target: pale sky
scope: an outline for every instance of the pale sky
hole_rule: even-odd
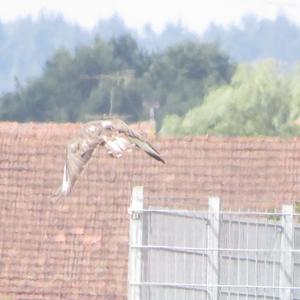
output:
[[[99,19],[108,18],[113,14],[116,13],[122,17],[127,25],[138,30],[148,23],[157,31],[161,30],[167,22],[175,22],[180,21],[188,28],[198,32],[203,32],[207,25],[212,22],[219,24],[227,25],[233,23],[238,23],[241,17],[246,14],[252,13],[256,15],[260,18],[264,17],[273,19],[279,14],[285,14],[291,19],[300,24],[300,0],[151,0],[147,1],[141,0],[43,0],[0,0],[0,21],[9,21],[21,16],[31,15],[35,17],[43,10],[63,14],[66,20],[78,23],[83,26],[89,28],[93,27]]]

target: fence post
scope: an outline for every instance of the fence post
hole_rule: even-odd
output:
[[[207,248],[219,249],[219,240],[220,218],[220,199],[216,197],[210,197],[208,205],[208,227]],[[208,292],[211,300],[218,300],[218,294],[219,290],[217,285],[219,281],[219,251],[213,250],[214,251],[208,250],[207,255],[208,253],[207,260],[207,278]]]
[[[279,284],[280,287],[292,287],[293,283],[293,251],[292,253],[293,247],[293,239],[294,235],[293,226],[293,205],[282,205],[282,224],[281,247],[280,263]],[[279,289],[280,296],[280,300],[288,300],[292,299],[292,289]]]
[[[142,245],[143,237],[143,227],[142,214],[138,211],[143,209],[143,186],[137,186],[133,188],[132,195],[131,203],[129,213],[130,213],[129,238],[129,248],[128,271],[128,300],[141,300],[141,286],[131,283],[140,283],[142,279],[142,248],[132,248],[131,245]]]

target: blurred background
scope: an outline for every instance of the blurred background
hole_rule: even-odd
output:
[[[51,0],[0,0],[0,300],[7,300],[125,300],[134,287],[144,286],[143,293],[153,299],[204,299],[208,298],[233,299],[300,299],[300,230],[299,223],[300,201],[300,138],[293,138],[300,135],[300,0],[150,0],[87,0],[83,1]],[[159,164],[140,151],[129,153],[123,159],[114,160],[98,148],[70,196],[61,202],[53,203],[53,195],[61,183],[65,161],[66,144],[84,121],[115,115],[135,125],[139,132],[147,130],[160,136],[153,143],[167,163]],[[140,206],[140,199],[144,198],[144,214],[134,208],[132,198]],[[142,237],[139,241],[129,240],[130,219],[132,237]],[[293,221],[291,204],[298,215]]]
[[[14,0],[5,3],[1,0],[0,23],[0,120],[50,122],[70,122],[85,121],[106,115],[118,115],[130,122],[138,122],[152,119],[156,120],[156,129],[161,135],[176,136],[209,134],[231,136],[291,136],[300,134],[300,3],[295,0],[265,0],[191,1],[138,1],[134,0],[120,1],[48,1],[30,0],[22,2]]]

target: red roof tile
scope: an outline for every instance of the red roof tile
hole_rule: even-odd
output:
[[[66,142],[78,128],[80,124],[34,124],[0,123],[0,295],[25,296],[30,299],[126,299],[127,273],[128,216],[127,211],[133,185],[144,185],[146,204],[181,208],[198,209],[206,205],[208,196],[220,196],[225,207],[266,209],[277,208],[284,202],[292,203],[300,199],[300,139],[260,138],[240,138],[190,137],[182,139],[158,139],[152,142],[166,160],[166,165],[160,164],[141,152],[129,153],[122,159],[111,159],[101,148],[97,151],[75,187],[71,196],[58,203],[54,204],[51,197],[61,183]]]

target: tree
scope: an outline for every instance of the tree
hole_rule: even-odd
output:
[[[90,45],[80,47],[76,50],[74,55],[64,49],[57,50],[54,55],[45,65],[42,76],[29,82],[22,90],[17,93],[10,93],[0,98],[1,111],[0,112],[0,117],[7,120],[29,121],[75,121],[85,119],[87,115],[91,115],[109,113],[109,106],[103,105],[107,100],[107,96],[112,88],[112,84],[107,82],[107,78],[113,74],[132,68],[134,72],[142,73],[143,69],[147,69],[148,60],[147,55],[139,51],[134,40],[129,37],[122,37],[107,43],[98,38]],[[128,113],[127,105],[124,103],[131,103],[130,107],[134,106],[125,91],[117,90],[115,94],[115,113]],[[136,109],[142,109],[141,105],[136,104]],[[138,116],[140,112],[134,114],[134,121]],[[136,95],[133,99],[137,99]]]
[[[223,54],[213,45],[190,43],[175,46],[160,54],[148,54],[138,48],[137,44],[133,38],[127,35],[106,42],[97,37],[91,44],[79,47],[73,54],[64,49],[57,50],[53,56],[45,65],[42,76],[28,82],[26,86],[21,84],[17,92],[8,94],[0,98],[0,118],[6,120],[29,121],[74,121],[85,120],[92,116],[97,116],[109,113],[113,104],[113,113],[125,116],[130,121],[142,120],[148,116],[148,111],[157,108],[158,121],[162,120],[166,113],[177,113],[182,115],[194,106],[207,92],[211,88],[230,80],[233,68],[229,61],[228,57]],[[135,75],[130,82],[120,82],[126,79],[123,75],[126,70],[131,70]]]
[[[159,104],[158,115],[157,115],[159,124],[164,116],[171,113],[182,115],[195,106],[198,101],[201,101],[210,88],[214,87],[229,81],[231,77],[234,67],[230,62],[228,57],[221,52],[215,45],[207,44],[201,44],[188,42],[177,46],[171,47],[165,52],[156,56],[148,71],[143,75],[149,86],[148,89],[152,91],[148,97],[156,100]]]
[[[266,61],[252,65],[243,64],[238,67],[232,79],[230,84],[218,88],[210,92],[205,98],[203,103],[190,110],[182,119],[171,115],[165,118],[161,132],[164,134],[177,134],[181,135],[188,134],[206,134],[252,136],[261,135],[266,135],[270,136],[279,135],[289,135],[300,133],[299,129],[295,124],[295,120],[300,117],[299,93],[300,95],[299,82],[296,86],[295,81],[290,81],[287,77],[280,73],[276,64],[274,61]]]

